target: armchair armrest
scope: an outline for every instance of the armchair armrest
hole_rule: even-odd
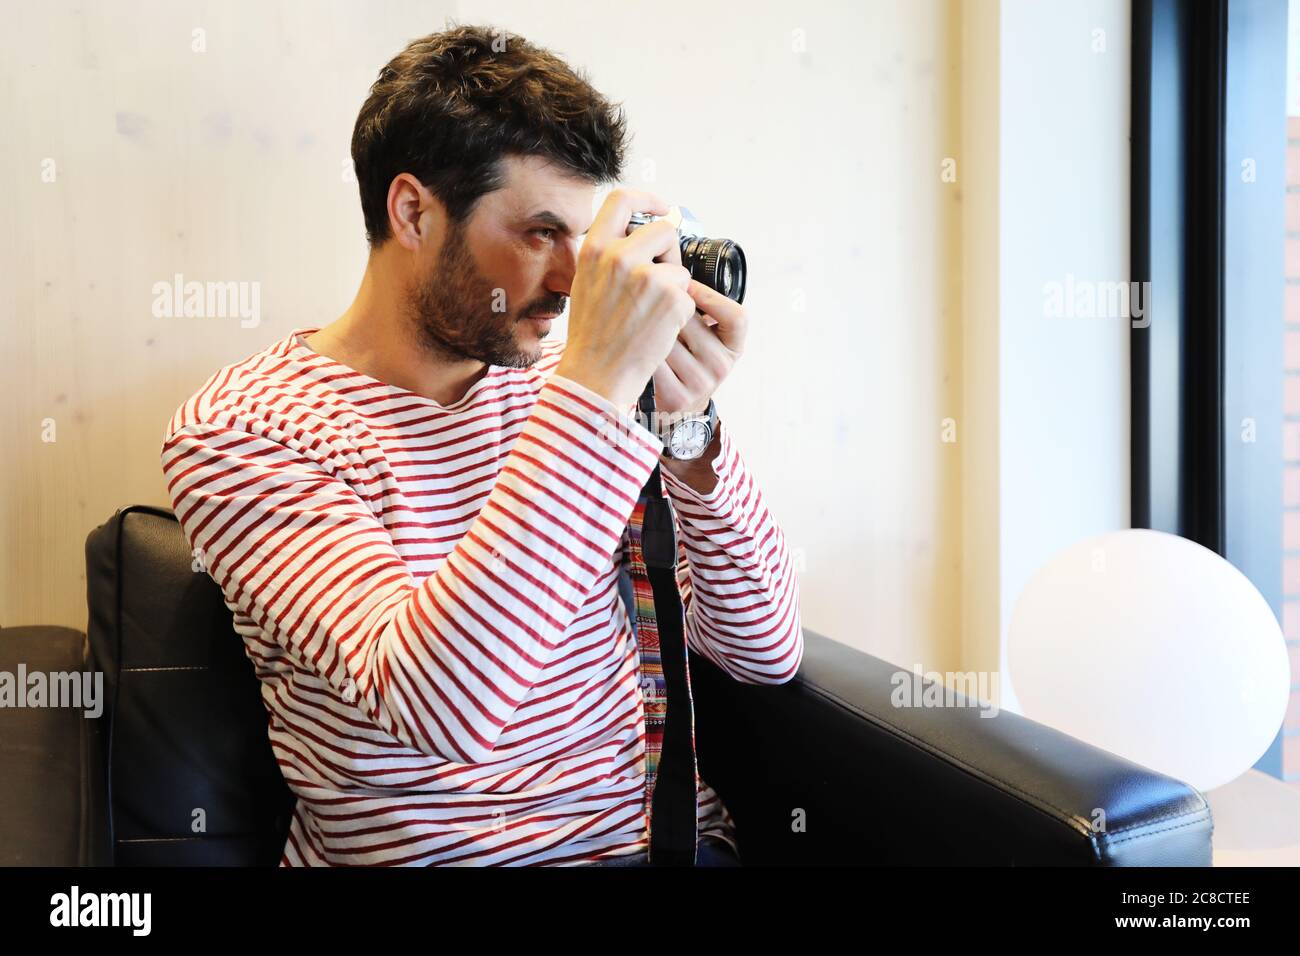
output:
[[[1211,866],[1212,817],[1208,802],[1196,789],[1009,711],[983,718],[979,706],[894,707],[892,676],[905,670],[805,629],[805,656],[797,677],[781,686],[741,685],[692,652],[699,773],[719,794],[735,819],[742,860],[746,865],[814,863],[912,865]]]
[[[78,866],[95,862],[94,845],[103,795],[97,795],[95,768],[100,738],[97,720],[86,717],[84,709],[65,707],[0,706],[0,866]],[[88,667],[88,647],[84,633],[64,627],[17,627],[0,629],[0,671],[8,674],[15,693],[25,694],[25,687],[18,685],[20,674],[84,674]],[[106,714],[108,701],[100,701]]]

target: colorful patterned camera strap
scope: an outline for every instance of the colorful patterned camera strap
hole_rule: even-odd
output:
[[[638,498],[625,537],[635,608],[635,626],[639,655],[639,680],[643,698],[646,732],[646,808],[649,832],[649,861],[656,865],[694,866],[696,860],[698,779],[684,612],[677,580],[677,545],[672,511],[656,467]],[[647,399],[653,404],[653,383],[649,383],[639,405],[644,413]]]

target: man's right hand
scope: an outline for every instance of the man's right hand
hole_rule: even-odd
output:
[[[572,286],[568,332],[562,359],[555,372],[601,394],[623,410],[634,405],[658,366],[665,361],[680,330],[696,311],[695,301],[687,292],[691,276],[681,263],[677,232],[670,222],[658,219],[627,234],[629,220],[634,211],[666,216],[670,207],[655,195],[639,190],[617,188],[608,195],[589,229],[579,256]]]

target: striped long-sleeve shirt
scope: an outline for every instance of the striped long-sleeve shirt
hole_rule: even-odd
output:
[[[167,428],[161,461],[174,508],[194,552],[221,588],[262,686],[271,746],[297,803],[280,865],[572,865],[646,849],[644,718],[634,633],[618,591],[624,528],[664,445],[634,418],[588,388],[555,373],[564,342],[544,343],[543,357],[527,370],[493,366],[450,406],[371,378],[310,349],[301,329],[254,356],[221,370],[176,411]],[[786,541],[721,420],[717,486],[705,496],[660,469],[679,527],[679,576],[690,646],[741,682],[777,684],[792,678],[803,654],[797,583]],[[732,821],[715,792],[700,780],[699,832],[734,840]]]

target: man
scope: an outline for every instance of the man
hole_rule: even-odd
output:
[[[558,58],[515,37],[461,27],[415,41],[383,69],[357,119],[352,148],[371,253],[356,301],[332,325],[305,328],[217,374],[174,413],[161,459],[176,513],[193,548],[223,591],[262,684],[273,751],[298,800],[281,865],[567,865],[638,861],[648,848],[646,724],[636,637],[618,591],[631,515],[657,463],[679,528],[679,577],[689,645],[741,682],[776,684],[792,678],[803,654],[797,587],[786,542],[720,419],[704,455],[676,460],[633,407],[652,376],[658,412],[701,414],[742,351],[748,321],[742,307],[689,278],[667,221],[626,230],[633,211],[668,212],[660,198],[616,189],[592,218],[597,186],[617,180],[624,160],[624,117]],[[727,808],[696,774],[700,860],[735,841]],[[568,341],[549,341],[546,332],[571,297]]]

